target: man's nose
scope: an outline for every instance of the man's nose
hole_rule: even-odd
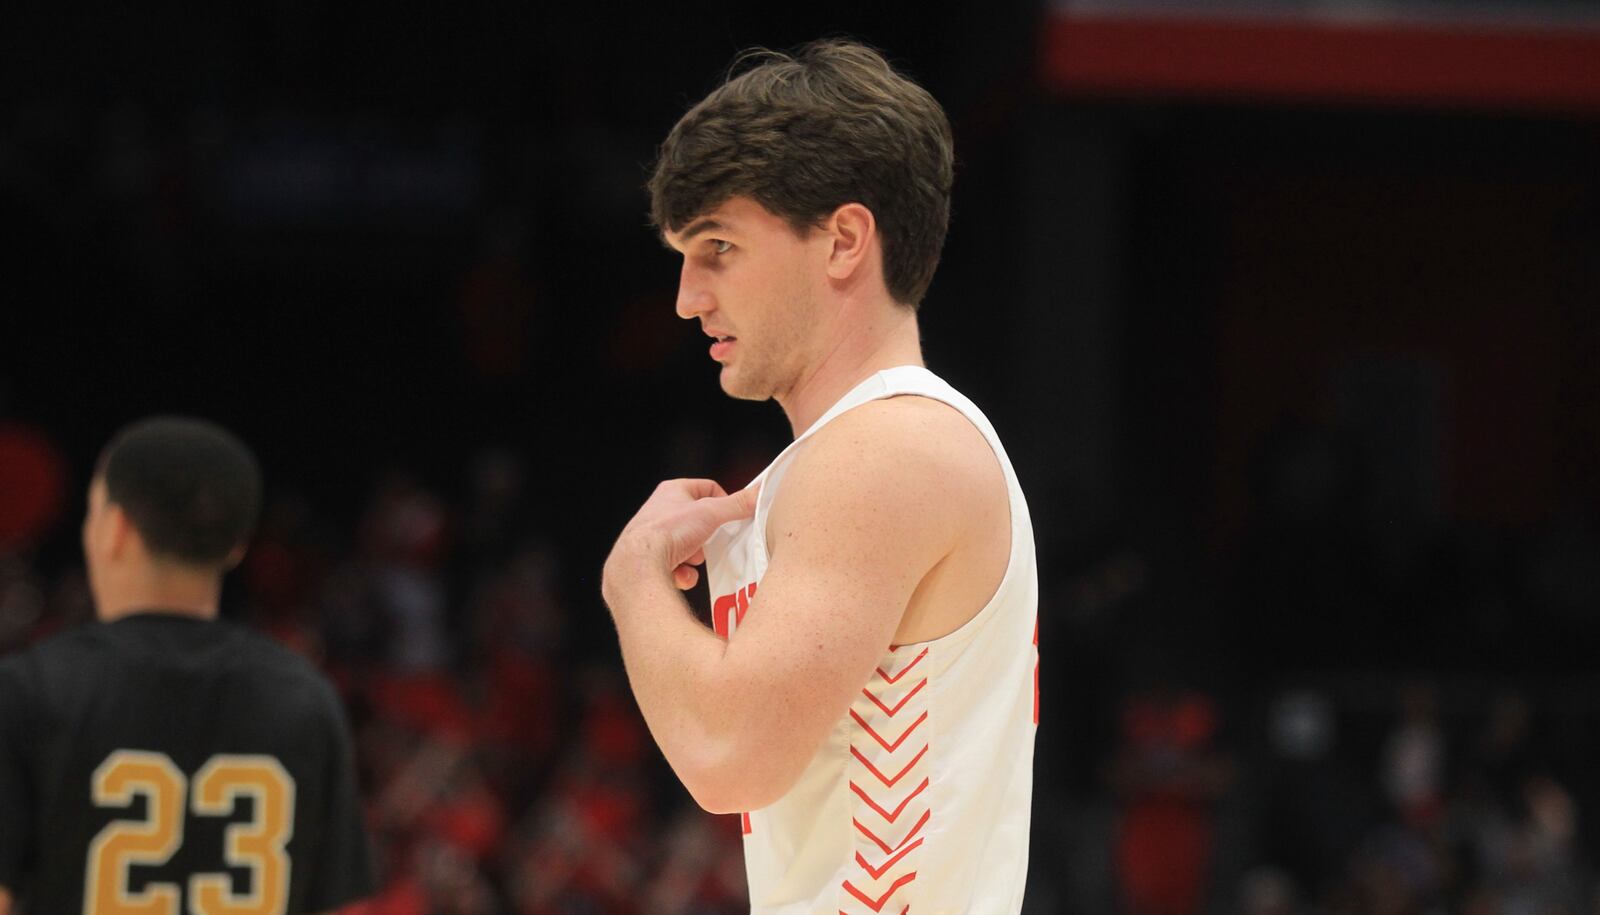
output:
[[[714,301],[709,291],[703,286],[697,273],[691,265],[686,263],[680,274],[680,280],[676,304],[676,313],[680,318],[689,319],[710,312],[714,307]]]

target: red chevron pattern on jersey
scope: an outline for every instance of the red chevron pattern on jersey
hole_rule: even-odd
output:
[[[930,783],[924,763],[930,748],[928,740],[927,677],[920,674],[927,647],[911,658],[892,646],[849,711],[853,724],[851,747],[854,762],[849,787],[855,797],[853,819],[856,841],[855,863],[842,883],[840,915],[906,915],[910,905],[897,897],[916,880],[918,854],[925,840],[924,830],[934,814],[925,794]]]

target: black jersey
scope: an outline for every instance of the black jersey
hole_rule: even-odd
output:
[[[356,789],[350,736],[338,698],[328,682],[305,660],[267,638],[229,623],[156,613],[143,613],[71,630],[0,661],[0,886],[10,887],[30,915],[113,913],[300,913],[330,910],[372,891],[371,862]]]

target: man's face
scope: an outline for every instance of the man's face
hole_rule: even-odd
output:
[[[689,223],[680,232],[666,233],[667,244],[684,255],[676,311],[683,319],[699,318],[704,331],[714,338],[709,355],[722,366],[720,381],[725,392],[740,399],[763,400],[787,393],[800,379],[818,342],[818,294],[827,281],[826,262],[831,243],[826,233],[814,231],[801,238],[786,221],[748,198],[736,197]]]

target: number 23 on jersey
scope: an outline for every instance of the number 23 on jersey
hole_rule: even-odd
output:
[[[182,845],[186,809],[199,816],[229,816],[243,797],[253,799],[252,819],[226,827],[224,852],[227,865],[248,870],[248,893],[234,893],[232,878],[227,873],[195,874],[188,881],[188,915],[283,915],[287,908],[290,868],[286,847],[293,834],[295,781],[273,756],[217,754],[208,760],[190,781],[165,753],[123,750],[111,753],[92,775],[92,801],[99,807],[129,807],[139,795],[146,799],[146,818],[114,820],[90,844],[86,863],[83,915],[179,915],[179,889],[176,884],[152,882],[136,893],[129,888],[130,866],[166,864]]]

